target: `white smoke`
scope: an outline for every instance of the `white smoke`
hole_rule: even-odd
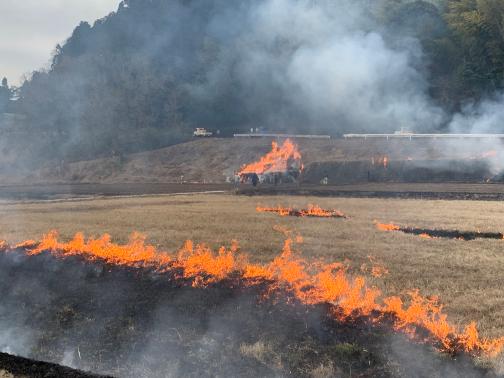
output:
[[[450,129],[454,132],[487,133],[500,133],[504,132],[504,94],[497,94],[493,99],[486,99],[478,103],[470,103],[465,105],[460,113],[455,114],[450,124]]]
[[[231,51],[219,54],[220,63],[207,77],[207,82],[193,91],[203,97],[219,91],[231,74],[247,89],[248,98],[246,102],[250,111],[256,110],[261,115],[268,113],[268,126],[275,128],[287,128],[298,122],[302,122],[304,127],[315,127],[337,132],[363,130],[374,131],[392,131],[404,127],[420,130],[437,128],[444,119],[444,112],[430,102],[426,81],[417,68],[422,65],[423,58],[420,43],[411,37],[395,37],[394,49],[379,30],[372,30],[373,22],[365,14],[361,3],[344,0],[331,1],[291,0],[264,0],[251,9],[239,10],[231,15],[225,12],[215,17],[209,25],[209,35],[224,34],[233,41]],[[278,105],[273,109],[267,108],[272,102]],[[229,28],[223,32],[222,25]]]
[[[449,124],[449,132],[454,133],[487,134],[499,134],[504,132],[504,94],[497,94],[492,98],[488,98],[481,101],[468,103],[463,106],[461,111],[453,116]],[[488,155],[488,161],[491,172],[495,175],[501,174],[504,170],[504,150],[501,138],[485,138],[483,139],[475,139],[469,142],[463,142],[454,140],[447,144],[447,148],[455,153],[459,154],[464,153],[468,156],[483,156]]]

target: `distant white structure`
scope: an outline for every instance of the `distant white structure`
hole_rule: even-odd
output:
[[[209,137],[213,136],[213,133],[204,128],[196,128],[193,133],[193,136],[196,137]]]
[[[294,134],[281,134],[261,133],[257,133],[253,132],[255,133],[241,134],[234,134],[235,139],[236,138],[244,137],[253,138],[292,138],[319,139],[331,139],[331,136],[327,135],[316,135]]]
[[[409,132],[405,132],[401,131],[397,131],[392,134],[343,134],[344,139],[387,139],[385,140],[394,139],[410,139],[408,140],[417,139],[504,139],[504,134],[436,134],[438,133],[430,134],[422,134]]]

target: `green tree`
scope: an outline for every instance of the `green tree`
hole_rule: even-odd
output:
[[[445,16],[454,41],[460,53],[460,63],[456,71],[456,79],[460,81],[466,97],[478,97],[497,90],[503,89],[504,79],[504,2],[500,0],[448,0],[446,14]]]

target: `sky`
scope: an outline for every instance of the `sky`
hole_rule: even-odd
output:
[[[0,78],[7,77],[10,84],[19,85],[24,74],[28,74],[37,69],[48,67],[52,52],[57,44],[66,40],[80,21],[87,21],[91,23],[117,9],[120,0],[0,0]]]

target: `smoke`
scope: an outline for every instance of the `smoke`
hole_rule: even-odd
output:
[[[426,76],[426,61],[419,41],[410,33],[402,33],[393,26],[378,22],[367,0],[246,0],[234,1],[128,0],[122,2],[117,11],[92,25],[81,24],[57,53],[50,73],[36,73],[21,89],[21,112],[26,114],[30,128],[28,139],[33,141],[32,130],[40,130],[32,149],[27,149],[36,163],[49,159],[84,160],[119,152],[126,153],[162,147],[185,140],[190,136],[193,128],[202,126],[220,131],[225,135],[260,127],[273,131],[294,131],[339,134],[346,132],[391,132],[402,127],[423,131],[437,129],[446,119],[444,112],[430,100]]]
[[[258,2],[250,8],[239,8],[232,12],[222,11],[209,22],[208,34],[215,36],[222,32],[232,50],[218,57],[218,62],[206,77],[206,82],[192,88],[203,100],[217,91],[230,73],[243,87],[245,107],[271,129],[315,129],[333,133],[362,130],[386,132],[405,127],[428,131],[437,128],[445,117],[442,110],[432,104],[427,94],[427,83],[418,67],[422,65],[422,51],[418,41],[410,37],[389,37],[393,34],[373,27],[374,22],[364,8],[365,2],[353,1],[266,0]]]
[[[502,126],[504,122],[504,93],[499,93],[494,96],[494,98],[484,100],[478,103],[470,103],[465,105],[460,113],[455,114],[450,123],[450,129],[454,132],[487,133],[502,133],[503,129]]]
[[[392,132],[403,127],[420,133],[439,129],[480,131],[497,129],[502,112],[498,106],[500,99],[469,106],[453,117],[434,103],[429,94],[427,75],[429,62],[414,31],[401,29],[400,23],[381,22],[375,10],[385,3],[362,0],[248,0],[232,1],[128,0],[122,2],[116,12],[90,26],[82,23],[56,56],[53,70],[47,75],[36,75],[20,90],[28,117],[41,131],[34,148],[18,148],[14,154],[6,153],[20,143],[6,143],[5,155],[19,156],[19,150],[31,150],[37,164],[48,158],[82,160],[119,152],[130,152],[156,148],[180,142],[189,136],[193,128],[202,126],[221,131],[225,135],[260,127],[275,131],[321,132],[336,135],[346,132]]]
[[[3,295],[0,314],[0,345],[3,350],[36,359],[65,364],[84,370],[124,377],[209,376],[238,376],[247,371],[247,376],[307,376],[325,366],[344,375],[381,376],[482,376],[489,371],[476,369],[469,358],[452,359],[435,351],[432,347],[415,344],[404,335],[392,336],[392,329],[357,318],[343,323],[328,315],[326,306],[308,306],[297,303],[285,293],[268,300],[263,295],[269,286],[246,288],[233,281],[214,284],[205,289],[192,287],[188,281],[174,279],[175,272],[153,273],[147,270],[112,266],[71,257],[60,259],[46,254],[29,257],[17,252],[0,253],[0,291]]]
[[[504,94],[500,93],[496,93],[491,97],[486,98],[478,102],[471,102],[467,103],[462,107],[461,111],[453,115],[448,125],[448,132],[453,133],[486,134],[502,134],[503,130],[502,126],[504,122]],[[501,138],[484,138],[482,139],[474,139],[470,141],[465,140],[452,140],[446,142],[446,151],[454,155],[463,155],[475,157],[486,157],[489,168],[493,175],[499,175],[504,169],[504,150]]]
[[[407,377],[432,377],[455,378],[459,377],[476,378],[481,378],[491,376],[487,371],[474,366],[470,359],[465,356],[460,356],[457,362],[445,360],[434,350],[430,350],[426,348],[422,348],[409,342],[403,337],[397,335],[393,335],[388,339],[389,357],[391,361],[400,361],[400,366],[396,375]]]
[[[26,259],[18,255],[7,255],[2,257],[0,264],[0,290],[2,294],[2,300],[0,304],[0,352],[22,355],[28,356],[34,346],[33,341],[36,338],[34,328],[25,326],[35,321],[29,315],[29,314],[17,300],[18,296],[31,297],[32,293],[37,292],[37,300],[30,303],[35,308],[42,308],[50,302],[52,295],[46,290],[46,286],[36,277],[29,279],[16,274],[16,271],[22,267]]]

